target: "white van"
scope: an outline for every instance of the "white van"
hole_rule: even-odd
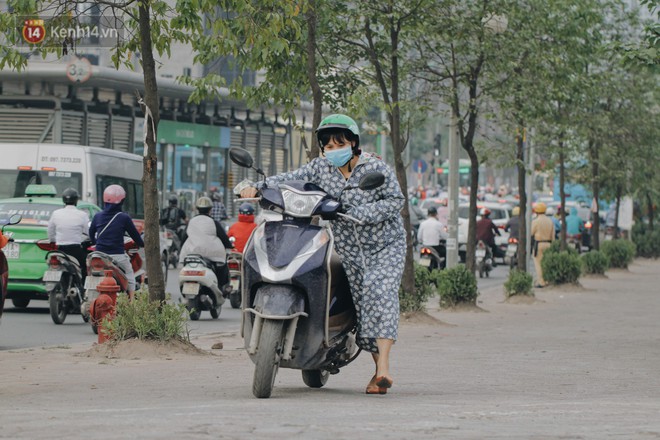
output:
[[[27,184],[53,184],[56,188],[59,196],[65,188],[74,188],[80,193],[81,199],[103,207],[102,196],[103,191],[109,184],[119,184],[128,192],[123,208],[135,219],[144,219],[143,194],[142,182],[143,166],[142,157],[134,154],[102,148],[76,145],[24,143],[0,143],[0,199],[24,196]]]

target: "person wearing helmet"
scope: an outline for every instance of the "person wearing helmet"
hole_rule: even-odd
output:
[[[251,234],[257,225],[255,222],[254,208],[252,204],[248,203],[244,203],[240,205],[238,213],[238,221],[236,222],[229,228],[228,233],[229,238],[234,238],[234,248],[239,252],[243,253],[243,250],[246,243]]]
[[[505,231],[509,233],[509,237],[512,238],[520,239],[519,235],[520,223],[520,208],[516,205],[512,210],[512,215],[507,222],[505,226]]]
[[[556,240],[559,236],[561,229],[561,224],[559,219],[555,211],[552,207],[546,207],[546,210],[545,215],[552,220],[554,227],[555,238]]]
[[[216,187],[213,187],[215,190],[210,193],[210,197],[212,201],[212,207],[210,215],[213,219],[219,223],[224,227],[223,221],[229,218],[225,206],[222,201],[223,197]]]
[[[48,235],[50,242],[57,245],[59,250],[75,258],[78,262],[81,269],[82,281],[84,282],[87,273],[86,262],[87,253],[86,247],[81,244],[88,239],[89,216],[84,212],[76,208],[79,197],[78,192],[72,188],[66,188],[61,195],[65,206],[62,208],[54,211],[48,223]]]
[[[546,283],[543,277],[541,262],[545,250],[549,248],[552,242],[555,238],[555,229],[552,219],[546,215],[546,206],[544,202],[539,202],[534,205],[533,209],[537,216],[532,222],[531,227],[531,231],[533,254],[537,280],[536,281],[535,287],[540,288],[545,287]]]
[[[187,219],[185,212],[180,208],[178,206],[178,199],[176,195],[171,195],[168,199],[169,206],[161,211],[160,224],[165,226],[166,228],[176,232],[180,227],[186,223]]]
[[[181,249],[181,253],[180,258],[184,260],[187,255],[194,254],[200,255],[215,263],[223,263],[221,264],[215,264],[214,271],[218,279],[218,283],[222,291],[229,282],[229,272],[226,263],[226,250],[233,247],[223,227],[216,221],[211,218],[210,214],[212,207],[212,202],[209,197],[203,196],[198,199],[195,206],[199,213],[188,222],[187,231],[187,237]]]
[[[136,286],[134,272],[129,257],[125,252],[124,239],[125,233],[130,236],[138,247],[144,247],[144,243],[129,214],[122,211],[122,206],[126,196],[125,190],[120,185],[114,184],[105,188],[103,195],[104,208],[93,217],[89,230],[89,235],[92,243],[96,245],[96,250],[108,254],[125,272],[128,282],[128,298],[133,299]]]
[[[376,371],[366,387],[366,394],[385,394],[393,382],[389,369],[389,352],[398,335],[399,313],[398,293],[403,272],[406,250],[406,236],[400,212],[404,206],[405,199],[393,170],[376,155],[362,152],[360,148],[360,134],[357,123],[347,115],[335,114],[323,119],[315,132],[322,154],[297,170],[269,177],[266,181],[267,186],[290,180],[303,180],[315,183],[343,204],[347,214],[363,222],[358,224],[340,217],[330,221],[335,240],[335,249],[340,256],[351,287],[352,298],[357,312],[357,345],[372,354]],[[385,177],[385,182],[379,188],[369,191],[342,191],[346,186],[357,186],[362,176],[373,172],[381,172]],[[241,182],[234,190],[244,198],[253,198],[264,183]]]
[[[493,258],[492,264],[494,268],[496,265],[495,258],[504,258],[504,252],[495,244],[495,237],[500,235],[499,229],[490,218],[491,211],[487,208],[482,208],[480,212],[481,218],[476,224],[476,241],[482,241],[487,245],[491,247]]]

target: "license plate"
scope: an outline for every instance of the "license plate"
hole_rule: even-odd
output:
[[[232,289],[232,290],[236,291],[240,289],[240,280],[238,279],[231,279],[230,282]]]
[[[476,256],[479,257],[485,257],[486,253],[486,250],[482,249],[477,249],[476,252]]]
[[[85,290],[96,290],[98,284],[102,281],[103,277],[86,276],[85,284],[84,286]]]
[[[59,282],[61,278],[62,275],[62,271],[50,270],[49,270],[44,273],[43,280],[45,282]]]
[[[182,294],[187,295],[196,295],[199,291],[200,287],[198,283],[184,283],[182,289]]]
[[[515,245],[508,245],[506,252],[506,254],[510,256],[514,255],[517,251],[517,246]]]
[[[421,258],[419,261],[419,263],[421,266],[428,267],[431,265],[431,260],[428,258]]]
[[[10,242],[4,247],[3,251],[7,259],[18,259],[20,255],[20,246],[18,243]]]

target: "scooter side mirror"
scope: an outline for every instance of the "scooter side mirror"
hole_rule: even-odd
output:
[[[240,166],[246,168],[251,168],[254,162],[250,152],[242,148],[234,147],[229,149],[229,154],[231,161]]]
[[[20,214],[13,214],[9,219],[9,220],[8,224],[10,225],[19,224],[22,219],[22,215]]]
[[[381,186],[385,181],[385,175],[379,172],[374,172],[365,175],[361,178],[358,187],[363,190],[370,190],[375,189]]]

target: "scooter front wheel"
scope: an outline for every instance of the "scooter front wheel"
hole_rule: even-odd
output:
[[[302,370],[302,377],[304,382],[308,387],[315,388],[320,388],[324,386],[327,382],[331,372],[324,370]]]
[[[280,361],[280,354],[283,347],[284,333],[284,321],[280,320],[272,320],[266,319],[263,323],[259,339],[257,352],[255,358],[255,369],[253,381],[253,395],[258,398],[270,398]]]
[[[231,307],[235,309],[239,309],[241,306],[241,301],[242,301],[241,297],[241,293],[240,291],[237,291],[230,293],[230,298],[229,296]]]

